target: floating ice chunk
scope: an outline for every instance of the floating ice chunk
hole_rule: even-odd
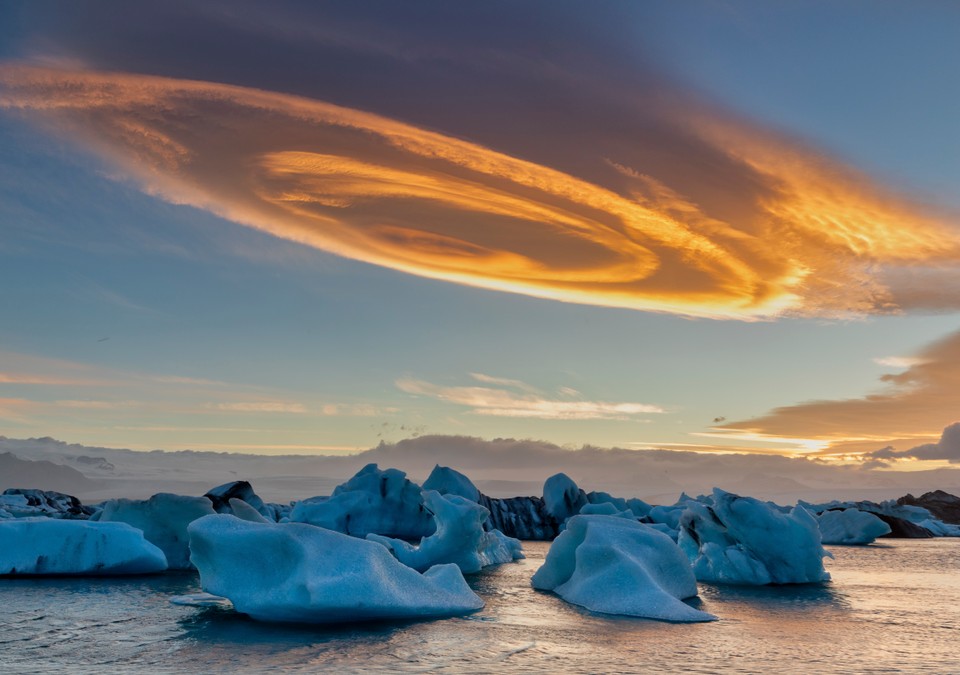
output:
[[[946,523],[940,520],[930,518],[919,522],[918,525],[927,530],[936,537],[960,537],[960,525]]]
[[[326,623],[382,619],[439,617],[465,614],[481,608],[484,602],[469,589],[457,565],[437,565],[422,574],[396,560],[382,545],[302,523],[276,524],[251,523],[229,515],[211,515],[196,521],[189,526],[191,557],[198,570],[204,591],[230,599],[237,610],[259,620],[289,622]]]
[[[437,463],[422,487],[423,491],[435,490],[442,495],[457,495],[474,502],[480,502],[480,492],[469,478],[463,474],[448,467],[442,467]]]
[[[101,512],[94,517],[103,522],[110,521],[125,522],[143,531],[145,538],[160,548],[165,553],[170,569],[190,569],[187,528],[190,523],[200,517],[215,513],[210,501],[207,497],[184,496],[167,493],[158,493],[146,500],[115,499],[106,501]]]
[[[667,535],[675,542],[677,542],[679,537],[679,530],[672,528],[665,524],[661,523],[643,523],[647,526]]]
[[[251,522],[258,522],[262,523],[275,522],[264,517],[260,512],[247,502],[238,498],[231,498],[228,502],[229,511],[235,516],[243,520]]]
[[[701,581],[720,583],[761,585],[766,584],[808,583],[829,580],[829,574],[823,569],[822,558],[827,554],[822,547],[816,519],[802,507],[795,507],[788,513],[781,512],[775,505],[713,489],[713,505],[690,500],[680,521],[679,544],[693,563],[696,578]]]
[[[636,519],[631,511],[618,509],[614,502],[603,502],[601,503],[589,503],[584,505],[579,512],[580,515],[608,515]]]
[[[346,483],[337,487],[330,498],[312,498],[296,503],[290,515],[290,521],[307,523],[362,538],[371,533],[387,536],[415,540],[430,534],[434,531],[431,515],[424,509],[420,487],[407,479],[405,473],[396,469],[380,470],[376,464],[368,464]]]
[[[631,511],[636,518],[641,518],[647,515],[652,507],[641,499],[635,498],[627,499],[613,496],[608,493],[600,491],[592,491],[586,494],[587,502],[591,504],[599,504],[610,503],[614,505],[618,511]],[[583,513],[582,508],[580,513]]]
[[[822,543],[827,544],[852,544],[863,545],[871,543],[877,538],[891,532],[890,526],[875,515],[855,508],[849,508],[841,510],[831,510],[825,511],[817,517]]]
[[[586,495],[569,476],[563,473],[558,473],[545,480],[543,497],[546,511],[560,523],[564,521],[571,516],[577,514],[587,502]]]
[[[167,569],[167,562],[162,551],[145,539],[142,531],[123,523],[107,523],[39,517],[0,520],[0,575],[119,575],[156,573]]]
[[[235,499],[240,500],[252,507],[269,521],[276,522],[280,518],[274,505],[267,504],[256,494],[248,481],[234,481],[213,488],[203,495],[210,500],[216,513],[231,513],[230,502]]]
[[[403,540],[390,538],[374,534],[367,535],[367,539],[382,544],[401,562],[419,571],[424,571],[437,564],[450,563],[456,564],[464,573],[474,573],[487,566],[512,561],[523,557],[521,544],[518,540],[507,537],[498,531],[485,532],[483,526],[489,515],[487,509],[462,496],[454,495],[442,495],[436,491],[423,491],[423,499],[427,510],[433,514],[436,531],[428,537],[423,538],[417,546]]]
[[[93,507],[84,506],[77,497],[54,491],[47,491],[36,489],[30,489],[8,488],[0,496],[0,517],[29,517],[44,516],[57,518],[80,519],[86,519],[96,511]]]
[[[534,588],[553,591],[567,601],[601,613],[626,615],[678,622],[694,622],[716,620],[714,616],[683,603],[682,599],[697,596],[697,585],[689,562],[677,545],[667,536],[635,521],[615,516],[597,515],[578,515],[568,520],[566,530],[552,543],[544,564],[531,579]]]
[[[647,517],[654,523],[662,524],[673,530],[678,530],[681,517],[686,508],[686,504],[679,506],[653,506],[648,512]]]

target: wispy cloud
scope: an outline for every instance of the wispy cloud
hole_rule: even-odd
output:
[[[552,399],[536,393],[519,394],[511,390],[474,386],[446,387],[415,379],[399,379],[395,385],[406,393],[431,397],[449,403],[469,407],[474,414],[506,417],[536,418],[560,420],[585,420],[592,419],[625,420],[640,415],[663,413],[664,409],[655,405],[631,402],[607,402],[580,400],[576,401]],[[513,380],[500,380],[513,388],[520,388],[528,392],[536,390],[524,383]]]
[[[42,374],[36,373],[22,373],[0,372],[0,384],[33,385],[58,386],[104,386],[116,384],[116,382],[107,380],[102,380],[90,378],[76,378]]]
[[[134,401],[91,400],[58,400],[53,404],[60,407],[80,409],[99,410],[114,410],[127,409],[143,405],[142,402]]]
[[[913,308],[960,307],[953,280],[960,276],[960,240],[954,216],[936,215],[807,147],[688,98],[656,97],[626,112],[638,122],[625,132],[636,151],[628,161],[599,156],[581,158],[581,169],[590,179],[377,115],[316,100],[227,85],[134,75],[6,65],[0,66],[0,106],[47,118],[73,137],[85,139],[153,193],[175,203],[192,205],[280,237],[355,259],[430,278],[556,300],[716,318],[758,319],[787,313],[809,315],[891,312]],[[670,160],[636,168],[648,146]],[[720,177],[743,189],[715,190]],[[588,119],[582,133],[593,133]]]
[[[321,406],[320,410],[323,415],[328,416],[367,417],[373,417],[396,414],[400,409],[393,407],[382,407],[370,404],[346,403],[329,403]]]
[[[924,360],[918,357],[890,356],[885,357],[879,357],[872,359],[876,364],[889,367],[903,369],[922,364]]]

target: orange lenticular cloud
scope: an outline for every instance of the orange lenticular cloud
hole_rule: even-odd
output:
[[[300,97],[220,84],[135,75],[62,70],[0,64],[0,108],[37,113],[58,131],[78,137],[164,199],[205,209],[231,220],[347,257],[430,278],[556,300],[711,318],[762,319],[787,314],[830,316],[944,306],[943,284],[937,276],[958,273],[960,237],[954,227],[847,169],[773,135],[705,110],[646,112],[666,128],[679,129],[724,158],[759,187],[755,193],[694,200],[695,186],[638,171],[608,157],[583,158],[607,172],[601,184],[482,146],[376,115]],[[897,275],[920,270],[925,281],[913,279],[900,298]]]

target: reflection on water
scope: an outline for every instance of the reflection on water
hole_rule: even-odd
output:
[[[701,586],[701,597],[692,604],[721,617],[717,623],[674,624],[593,614],[530,587],[529,578],[542,563],[547,544],[528,543],[528,559],[470,577],[471,586],[488,601],[485,609],[468,617],[422,622],[395,622],[327,627],[276,625],[255,622],[231,610],[177,606],[168,598],[200,590],[193,574],[172,574],[136,579],[0,579],[0,671],[7,673],[60,671],[74,673],[131,672],[338,672],[772,672],[960,672],[960,657],[954,645],[960,634],[960,615],[954,606],[960,595],[960,540],[895,540],[868,548],[832,547],[836,560],[826,561],[834,581],[815,585],[767,587]]]

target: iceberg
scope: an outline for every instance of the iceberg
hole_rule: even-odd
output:
[[[470,479],[463,474],[449,467],[441,467],[438,463],[422,486],[423,491],[435,490],[442,495],[457,495],[473,502],[479,503],[481,495],[479,491]]]
[[[187,530],[187,526],[196,519],[214,513],[210,500],[205,497],[184,496],[167,493],[158,493],[146,500],[115,499],[105,502],[102,510],[92,518],[104,522],[112,521],[126,523],[143,531],[145,538],[163,551],[171,569],[191,569]]]
[[[497,531],[485,531],[483,526],[489,515],[487,509],[464,497],[452,494],[442,495],[435,490],[423,491],[424,504],[434,518],[436,531],[428,537],[422,538],[418,546],[405,541],[374,534],[367,535],[367,539],[382,544],[401,562],[419,571],[424,571],[437,564],[450,563],[456,564],[463,573],[474,573],[486,566],[508,562],[524,557],[520,542]]]
[[[776,505],[714,489],[711,503],[690,500],[680,520],[679,544],[690,559],[697,579],[705,582],[754,585],[802,583],[811,583],[829,580],[830,576],[824,569],[822,559],[829,554],[823,549],[816,519],[804,507],[798,506],[784,514]]]
[[[380,470],[376,464],[368,464],[347,482],[337,487],[329,498],[317,497],[297,502],[289,517],[290,521],[310,524],[361,538],[371,533],[392,537],[414,540],[433,534],[434,528],[431,516],[424,507],[420,487],[406,478],[406,473],[396,469]]]
[[[261,498],[256,494],[248,481],[233,481],[210,489],[204,496],[210,500],[216,513],[232,513],[231,504],[233,500],[243,501],[270,521],[277,522],[280,518],[277,508],[273,505],[265,504]]]
[[[467,585],[458,567],[452,564],[434,566],[422,574],[398,561],[380,544],[303,523],[252,523],[223,513],[200,518],[189,526],[191,558],[199,571],[204,592],[229,599],[237,610],[258,620],[309,623],[336,623],[367,620],[440,617],[463,615],[479,609],[485,604]]]
[[[687,605],[681,600],[697,596],[697,585],[689,561],[677,545],[667,536],[638,522],[617,516],[599,515],[578,515],[568,519],[566,528],[551,545],[544,564],[531,579],[532,586],[537,589],[552,591],[567,601],[600,613],[634,616],[676,622],[698,622],[716,620],[715,616]]]
[[[545,482],[543,490],[543,498],[546,512],[554,518],[561,524],[570,517],[577,514],[584,505],[588,503],[586,495],[569,476],[563,473],[558,473],[548,478]]]
[[[142,531],[123,523],[109,523],[36,517],[30,518],[7,519],[0,521],[0,575],[121,575],[157,573],[167,569],[167,561],[162,551],[145,539]]]
[[[864,545],[872,543],[876,538],[891,533],[891,527],[876,515],[853,508],[838,510],[829,510],[822,513],[817,518],[823,544],[858,545]]]

